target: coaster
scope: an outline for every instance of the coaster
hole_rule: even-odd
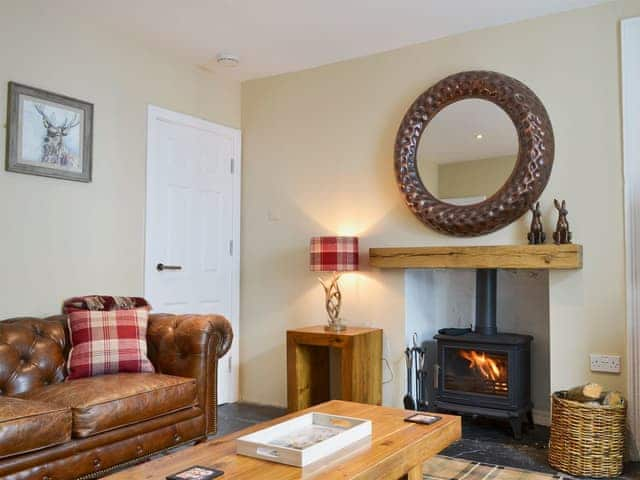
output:
[[[434,415],[423,413],[416,413],[404,419],[404,421],[409,422],[421,424],[430,425],[435,423],[442,419],[442,417]]]
[[[188,469],[178,473],[166,477],[166,480],[210,480],[221,476],[225,473],[223,471],[200,466],[193,466]]]

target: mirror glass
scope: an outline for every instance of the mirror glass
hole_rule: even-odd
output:
[[[449,105],[437,114],[428,124],[421,138],[417,153],[417,168],[423,183],[432,195],[444,202],[456,205],[468,205],[482,202],[500,189],[511,175],[516,163],[519,146],[517,132],[513,123],[506,113],[498,106],[486,100],[478,99],[464,99]]]

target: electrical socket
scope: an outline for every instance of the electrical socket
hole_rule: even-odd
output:
[[[621,359],[620,355],[590,354],[590,367],[591,371],[595,372],[616,373],[620,373],[621,369]]]

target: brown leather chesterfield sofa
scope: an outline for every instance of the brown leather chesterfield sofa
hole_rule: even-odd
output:
[[[136,462],[165,449],[203,438],[216,431],[217,360],[230,349],[233,336],[230,323],[222,316],[151,314],[149,318],[147,337],[149,357],[158,373],[125,373],[78,379],[65,383],[66,362],[70,347],[65,315],[42,319],[32,318],[16,318],[0,322],[0,478],[15,480],[29,479],[56,480],[99,477],[118,467]]]

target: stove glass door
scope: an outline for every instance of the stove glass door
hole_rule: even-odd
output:
[[[471,349],[446,346],[444,352],[444,387],[445,391],[475,394],[480,394],[504,397],[508,397],[509,393],[508,374],[508,354],[504,352],[492,351],[484,349]]]

